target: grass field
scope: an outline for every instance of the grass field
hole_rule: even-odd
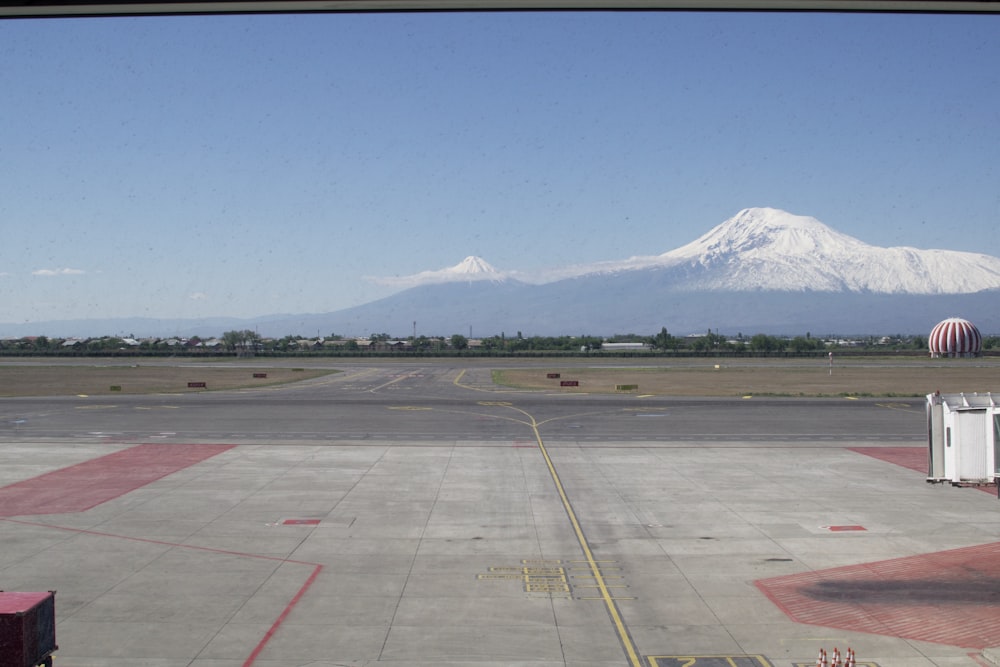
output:
[[[832,369],[826,360],[780,359],[713,359],[623,361],[588,359],[560,361],[550,367],[540,360],[500,363],[477,359],[469,364],[493,366],[492,378],[498,386],[571,393],[626,393],[673,396],[739,397],[756,395],[789,396],[921,397],[938,390],[943,393],[1000,392],[1000,358],[931,360],[924,358],[897,359],[845,358],[837,359]],[[279,362],[264,368],[218,360],[208,363],[156,364],[130,364],[96,360],[92,363],[67,363],[26,360],[0,363],[0,397],[31,396],[184,393],[277,385],[318,377],[340,371],[310,365],[310,360],[292,360],[286,368]],[[467,362],[450,359],[421,359],[418,365],[463,365]],[[561,386],[562,381],[576,381],[579,386]],[[188,387],[192,383],[204,383],[206,387]],[[384,362],[372,359],[373,366]]]
[[[337,371],[314,369],[275,368],[258,369],[246,367],[221,368],[217,367],[181,367],[158,365],[80,365],[58,364],[50,365],[15,363],[0,365],[0,397],[31,396],[180,393],[265,386],[293,382],[329,374]],[[187,383],[204,383],[205,387],[189,387]],[[254,377],[255,373],[266,377]]]
[[[992,360],[918,360],[880,363],[876,361],[840,361],[832,368],[825,362],[763,360],[759,363],[739,362],[734,364],[707,362],[701,365],[604,368],[567,366],[547,368],[498,370],[493,373],[494,382],[503,386],[564,392],[601,393],[633,393],[653,395],[735,397],[755,395],[796,396],[916,397],[939,391],[943,393],[1000,391],[1000,365]],[[560,386],[563,381],[577,381],[579,386]],[[559,378],[549,378],[549,374],[558,374]]]

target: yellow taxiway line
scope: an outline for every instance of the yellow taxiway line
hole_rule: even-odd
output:
[[[558,474],[541,437],[536,419],[528,413],[513,406],[506,406],[523,414],[530,419],[530,426],[535,436],[537,444],[546,464],[585,558],[586,563],[595,582],[594,586],[600,593],[600,598],[605,604],[621,643],[632,667],[642,667],[643,664],[622,619],[611,592],[607,583],[574,511]]]

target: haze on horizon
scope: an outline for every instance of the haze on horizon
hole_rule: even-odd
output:
[[[480,256],[499,269],[536,275],[561,267],[660,254],[687,244],[745,207],[770,206],[812,217],[867,244],[968,251],[1000,256],[1000,204],[995,149],[1000,143],[1000,43],[995,37],[1000,17],[872,14],[530,12],[166,17],[0,21],[0,81],[6,96],[0,115],[0,212],[4,228],[0,283],[7,323],[84,318],[254,316],[271,313],[331,312],[397,292],[407,277],[454,266],[468,256]]]

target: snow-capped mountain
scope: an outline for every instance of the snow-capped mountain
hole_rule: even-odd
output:
[[[703,331],[707,328],[768,333],[800,333],[804,331],[921,333],[943,318],[957,314],[972,317],[984,331],[1000,331],[1000,314],[994,306],[1000,301],[1000,258],[974,253],[904,247],[880,248],[833,230],[816,219],[771,208],[746,208],[689,244],[660,254],[562,268],[544,279],[498,270],[497,274],[524,279],[504,283],[464,281],[463,285],[422,285],[375,302],[330,315],[344,317],[329,324],[339,331],[364,321],[372,328],[391,332],[417,319],[444,332],[472,330],[479,332],[520,331],[549,335],[570,332],[600,334],[654,331],[665,325],[672,331]]]
[[[841,292],[845,291],[890,294],[961,294],[1000,288],[1000,259],[982,254],[943,250],[923,250],[910,247],[880,248],[835,231],[814,218],[795,215],[772,208],[750,208],[742,211],[691,243],[660,255],[657,263],[664,268],[683,268],[685,277],[683,288],[689,290],[760,290]]]

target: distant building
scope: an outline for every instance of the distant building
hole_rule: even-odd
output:
[[[944,320],[937,324],[931,331],[928,343],[931,358],[948,357],[978,357],[981,353],[982,337],[977,327],[967,320],[955,316]]]
[[[649,345],[641,342],[604,342],[601,346],[601,351],[618,351],[641,350],[649,349]]]

